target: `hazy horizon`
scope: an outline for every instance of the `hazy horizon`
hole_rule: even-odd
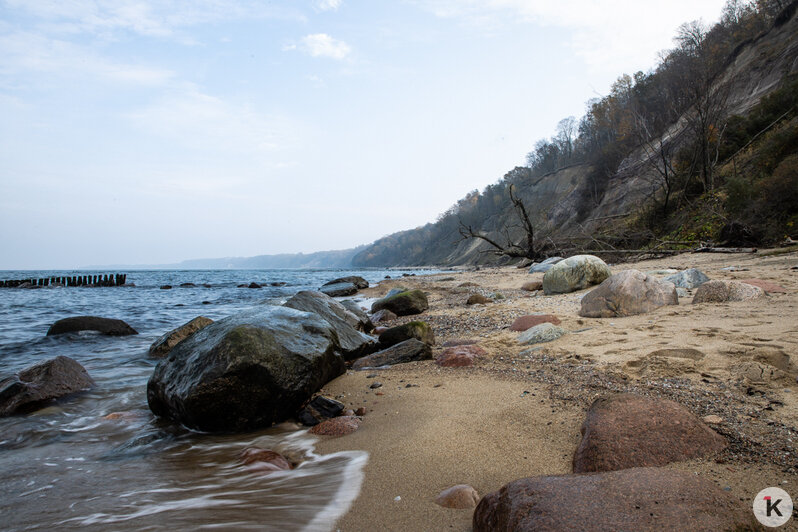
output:
[[[560,118],[583,115],[586,100],[604,94],[619,75],[652,68],[681,23],[700,18],[713,23],[719,16],[724,0],[662,2],[619,0],[609,2],[520,0],[410,0],[379,3],[345,0],[259,3],[251,0],[147,1],[80,0],[75,2],[0,0],[0,163],[0,237],[3,247],[0,269],[68,269],[93,264],[172,264],[199,258],[246,257],[352,248],[430,222],[470,190],[484,188],[521,163],[538,139],[551,136]]]

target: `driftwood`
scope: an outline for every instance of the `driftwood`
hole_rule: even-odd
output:
[[[758,248],[733,248],[715,247],[703,246],[693,250],[693,253],[756,253]]]
[[[611,254],[615,253],[624,254],[661,254],[670,255],[683,253],[690,250],[678,250],[656,249],[602,249],[600,250],[584,250],[584,253],[590,254],[593,253],[598,253]]]

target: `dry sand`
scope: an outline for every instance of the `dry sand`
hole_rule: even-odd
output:
[[[393,287],[421,288],[429,294],[430,309],[421,316],[400,318],[389,326],[421,318],[432,324],[438,343],[454,339],[473,338],[490,354],[473,368],[439,368],[431,361],[406,364],[379,371],[348,372],[326,386],[323,392],[354,408],[367,407],[362,426],[354,435],[320,440],[319,451],[364,450],[370,454],[362,490],[349,512],[335,526],[341,531],[390,530],[471,530],[471,510],[443,509],[432,502],[439,492],[455,484],[472,484],[482,496],[519,477],[571,473],[571,458],[580,438],[579,428],[593,399],[620,390],[673,399],[700,416],[717,415],[724,421],[713,426],[731,445],[718,456],[668,466],[696,472],[730,492],[748,508],[758,490],[777,485],[798,499],[798,457],[795,450],[798,433],[798,269],[798,252],[767,255],[685,254],[670,258],[612,266],[613,271],[699,268],[712,279],[763,279],[782,285],[788,292],[745,302],[691,305],[692,296],[680,298],[679,306],[664,307],[647,314],[623,318],[597,319],[578,317],[580,299],[588,290],[553,297],[519,290],[522,283],[543,278],[512,267],[389,280],[365,291],[365,296],[378,297]],[[520,345],[508,327],[517,316],[534,313],[552,313],[570,333],[553,342],[530,347]],[[465,301],[471,293],[502,294],[505,298],[486,305],[465,306]],[[659,349],[695,349],[687,357],[650,355]],[[798,520],[793,519],[786,527],[798,531]],[[368,388],[375,380],[384,384],[379,389]],[[746,271],[723,270],[732,265]]]

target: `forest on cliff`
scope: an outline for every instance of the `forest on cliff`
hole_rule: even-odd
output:
[[[501,259],[494,246],[519,245],[533,257],[579,251],[689,247],[708,242],[730,245],[770,245],[796,235],[798,212],[798,1],[770,0],[728,0],[719,22],[708,28],[699,21],[682,24],[674,38],[674,48],[662,54],[659,63],[649,71],[620,75],[606,96],[587,101],[585,116],[563,118],[551,138],[538,140],[527,155],[527,166],[517,167],[481,191],[474,190],[442,213],[434,223],[381,238],[353,256],[354,267],[410,265],[492,263]],[[517,208],[520,201],[534,230],[534,241],[526,245],[530,232]]]

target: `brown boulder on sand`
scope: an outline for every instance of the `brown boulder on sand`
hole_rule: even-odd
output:
[[[543,289],[543,285],[542,281],[531,281],[524,283],[521,287],[522,290],[531,292]]]
[[[759,530],[749,505],[733,499],[711,482],[691,473],[660,468],[635,468],[619,471],[580,475],[545,476],[519,479],[484,497],[479,503],[473,514],[473,532],[548,532],[572,530],[589,531],[653,531],[657,530],[712,531]]]
[[[755,279],[744,279],[740,281],[740,282],[761,288],[766,294],[781,293],[787,293],[787,290],[783,287],[775,283],[769,281],[753,278]]]
[[[573,459],[573,469],[575,473],[610,471],[638,467],[658,466],[708,455],[718,452],[726,447],[725,439],[713,431],[684,407],[670,400],[649,398],[632,394],[619,394],[593,401],[581,429],[582,439]]]
[[[442,507],[456,509],[465,509],[474,508],[479,501],[479,496],[477,491],[470,485],[461,484],[449,488],[441,492],[435,499],[435,503]]]
[[[435,359],[436,364],[443,367],[462,367],[473,366],[474,360],[488,354],[485,350],[475,345],[466,345],[462,346],[449,347],[443,350]]]
[[[325,421],[313,427],[309,430],[310,434],[333,436],[341,436],[353,433],[358,430],[361,422],[361,418],[354,416],[340,416]]]
[[[467,305],[484,304],[488,304],[493,301],[489,298],[480,294],[473,294],[469,296],[466,302]]]
[[[558,326],[561,322],[557,317],[549,314],[541,314],[539,315],[527,315],[519,317],[511,324],[510,329],[511,331],[518,332],[524,331],[542,323],[551,323]]]
[[[664,282],[637,270],[624,270],[613,275],[605,280],[582,298],[579,316],[598,318],[630,316],[649,312],[665,305],[678,305],[678,296],[674,283]]]

